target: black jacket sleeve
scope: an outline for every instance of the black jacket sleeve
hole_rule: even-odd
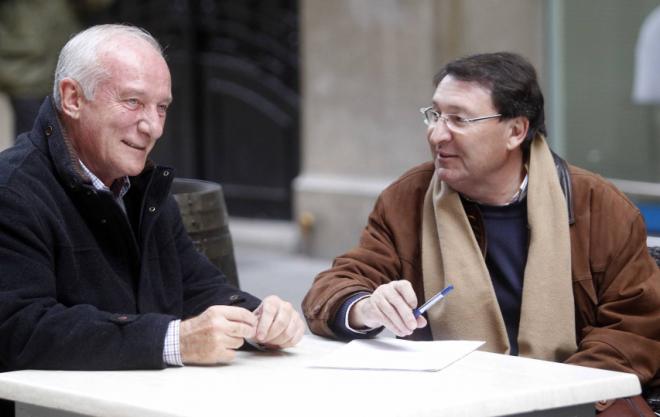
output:
[[[167,200],[167,210],[173,217],[173,233],[176,244],[176,251],[180,258],[181,272],[183,279],[183,320],[201,314],[204,310],[213,305],[232,305],[245,308],[252,311],[258,307],[261,300],[248,293],[241,291],[230,284],[223,273],[203,255],[196,250],[184,227],[178,208],[173,198]]]

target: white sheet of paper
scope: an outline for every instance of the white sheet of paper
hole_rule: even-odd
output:
[[[315,367],[349,369],[400,370],[423,371],[438,371],[459,360],[486,342],[480,341],[412,341],[390,338],[377,338],[375,339],[366,339],[354,340],[326,355],[311,365]]]

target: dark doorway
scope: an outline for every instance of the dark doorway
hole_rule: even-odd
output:
[[[196,0],[150,1],[117,0],[102,21],[109,22],[125,22],[146,28],[163,44],[172,73],[174,102],[169,114],[165,133],[154,150],[153,158],[158,163],[175,166],[178,176],[211,180],[222,184],[230,216],[288,219],[292,217],[291,184],[299,169],[298,4],[296,0]]]

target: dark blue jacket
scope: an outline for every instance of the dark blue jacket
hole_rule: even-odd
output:
[[[189,318],[216,304],[237,305],[253,310],[260,300],[230,286],[220,271],[195,250],[183,226],[177,204],[169,192],[173,176],[171,169],[148,164],[143,173],[131,179],[131,189],[124,198],[128,216],[124,214],[109,192],[97,192],[80,169],[77,157],[64,137],[52,101],[48,98],[42,106],[32,131],[18,137],[16,145],[0,154],[0,371],[29,368],[38,369],[110,369],[164,368],[162,356],[164,339],[168,323],[175,318]]]

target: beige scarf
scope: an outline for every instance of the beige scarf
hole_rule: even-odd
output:
[[[561,189],[551,153],[542,136],[536,136],[531,145],[528,175],[527,209],[530,238],[527,263],[525,268],[518,342],[520,355],[544,360],[562,361],[576,350],[574,308],[572,287],[569,230],[566,202]],[[485,261],[474,235],[458,194],[434,175],[424,200],[422,232],[422,258],[424,293],[427,300],[447,284],[453,284],[456,289],[427,312],[434,339],[485,340],[483,350],[509,354],[510,348],[504,322]]]

